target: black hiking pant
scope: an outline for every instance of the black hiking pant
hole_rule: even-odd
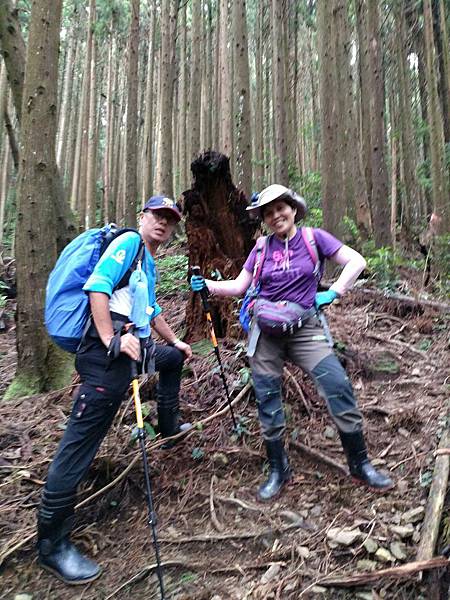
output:
[[[86,474],[94,458],[101,443],[109,429],[131,382],[131,361],[127,355],[122,354],[109,365],[105,347],[98,338],[87,336],[76,358],[76,368],[80,375],[82,383],[75,399],[67,426],[49,470],[45,487],[50,492],[70,492],[75,490]],[[168,402],[172,406],[178,399],[184,354],[174,347],[157,344],[155,354],[155,370],[159,372],[158,393],[158,406]]]

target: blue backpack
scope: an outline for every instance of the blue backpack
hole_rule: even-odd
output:
[[[82,289],[101,256],[111,242],[120,235],[128,231],[139,233],[135,229],[125,228],[119,228],[113,223],[100,228],[90,229],[82,233],[66,246],[58,259],[54,268],[50,274],[46,289],[45,314],[45,323],[47,331],[52,340],[62,349],[71,353],[76,353],[84,334],[89,315],[89,305],[88,296]],[[119,289],[126,286],[131,274],[136,268],[138,261],[142,259],[144,252],[144,244],[141,238],[138,252],[132,264],[115,289]]]
[[[247,334],[249,332],[252,316],[252,309],[259,294],[261,286],[260,277],[270,236],[260,236],[256,242],[256,255],[251,284],[247,290],[240,309],[239,318],[242,327]],[[314,230],[310,227],[301,227],[301,234],[304,242],[314,266],[313,276],[320,281],[320,269],[321,265],[317,248],[314,236]]]

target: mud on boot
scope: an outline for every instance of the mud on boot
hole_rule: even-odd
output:
[[[37,545],[40,565],[66,583],[72,585],[80,585],[88,583],[100,576],[102,570],[99,565],[78,551],[76,547],[71,543],[69,538],[73,525],[76,494],[72,493],[50,492],[44,488],[38,513],[38,538]]]
[[[289,481],[291,477],[291,473],[282,438],[277,440],[265,440],[265,444],[269,466],[269,474],[267,479],[258,489],[258,499],[264,501],[270,500],[279,494],[285,483]]]
[[[378,471],[372,464],[368,458],[363,432],[359,431],[348,433],[340,431],[339,433],[341,441],[348,463],[351,476],[359,482],[377,491],[386,491],[394,487],[392,479]]]

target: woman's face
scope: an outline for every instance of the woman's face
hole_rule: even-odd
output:
[[[295,223],[296,211],[292,206],[283,200],[274,200],[265,207],[263,209],[263,219],[264,221],[275,235],[280,238],[291,237],[296,231]]]

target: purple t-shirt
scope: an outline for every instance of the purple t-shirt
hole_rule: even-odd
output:
[[[286,300],[300,304],[303,308],[307,309],[313,306],[318,284],[317,280],[313,273],[314,269],[314,264],[299,228],[295,235],[288,243],[289,260],[287,260],[285,242],[280,240],[274,235],[270,236],[260,277],[261,289],[259,297],[274,301]],[[323,264],[324,259],[336,253],[343,244],[331,234],[319,228],[314,228],[314,236],[320,260]],[[245,262],[244,267],[248,272],[253,273],[256,256],[256,245]]]

